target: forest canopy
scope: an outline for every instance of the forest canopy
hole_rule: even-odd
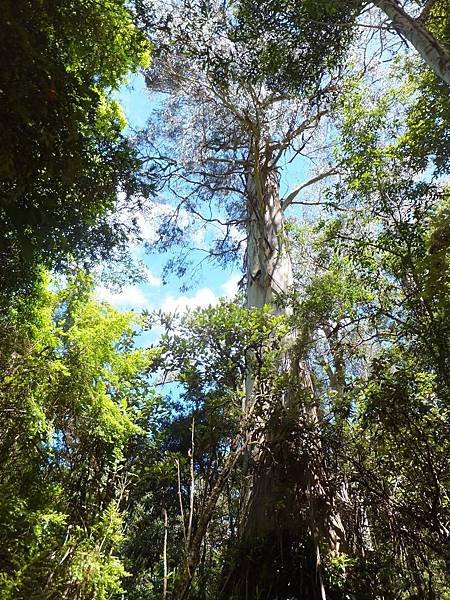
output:
[[[260,0],[66,0],[7,0],[2,10],[0,82],[0,258],[0,596],[6,600],[448,600],[450,561],[450,8],[448,0]],[[199,271],[208,286],[194,291]]]

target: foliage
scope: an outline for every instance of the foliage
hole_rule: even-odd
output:
[[[370,597],[366,589],[381,590],[395,597],[444,597],[449,590],[445,580],[448,509],[448,414],[449,382],[448,378],[449,332],[448,309],[448,246],[445,238],[448,190],[443,182],[431,182],[419,172],[427,163],[413,161],[405,154],[404,139],[415,134],[403,129],[400,121],[392,117],[404,92],[400,89],[383,96],[380,102],[371,104],[353,89],[350,107],[344,108],[340,151],[347,175],[333,192],[333,204],[347,208],[340,216],[318,224],[310,253],[319,273],[302,282],[297,317],[307,330],[310,352],[323,399],[331,417],[326,429],[333,467],[341,493],[342,515],[347,519],[346,530],[351,533],[344,551],[351,560],[342,588],[358,597]],[[365,520],[369,526],[365,534],[360,527]]]
[[[2,532],[0,589],[3,598],[34,597],[61,597],[106,599],[120,589],[125,570],[117,555],[121,535],[122,503],[127,484],[121,473],[124,449],[132,437],[142,432],[135,423],[137,407],[152,401],[144,371],[150,359],[150,352],[132,349],[133,330],[136,324],[134,315],[120,313],[90,299],[92,285],[85,276],[80,275],[58,292],[48,290],[46,277],[42,277],[35,299],[17,301],[7,320],[3,319],[1,352],[2,372],[0,407],[2,419],[0,494]]]
[[[149,46],[132,21],[128,6],[118,0],[6,3],[0,100],[4,104],[5,138],[1,161],[4,282],[0,327],[0,595],[6,599],[126,599],[307,598],[324,600],[448,599],[450,377],[450,197],[447,179],[449,108],[445,85],[423,66],[385,42],[398,38],[383,30],[379,46],[354,33],[361,15],[367,16],[366,29],[378,31],[380,20],[371,20],[365,2],[304,1],[222,2],[197,0],[168,3],[136,2],[136,17],[158,48],[146,75],[149,88],[168,96],[142,140],[175,207],[157,204],[163,219],[161,250],[185,240],[195,218],[207,224],[203,241],[213,257],[233,255],[256,221],[283,221],[276,234],[257,247],[261,263],[287,257],[293,266],[293,281],[261,308],[246,308],[242,297],[179,315],[122,313],[93,299],[93,283],[87,275],[66,269],[64,283],[52,283],[39,264],[59,266],[88,255],[102,256],[126,235],[115,212],[117,189],[131,195],[138,190],[132,171],[139,163],[120,132],[124,123],[112,95],[129,69],[137,69]],[[280,160],[302,155],[319,162],[319,179],[279,199]],[[406,10],[427,8],[426,28],[444,45],[448,43],[448,18],[443,1],[405,3]],[[370,57],[361,67],[348,63],[355,40]],[[139,348],[138,333],[152,329],[160,336],[149,349]],[[299,211],[286,223],[282,214],[292,205],[314,206],[307,220]],[[388,58],[392,47],[398,57],[372,77],[370,62]],[[258,214],[270,194],[275,214]],[[331,172],[336,178],[332,184],[314,186]],[[262,274],[249,268],[249,288]],[[326,111],[332,127],[318,128]],[[285,254],[269,252],[278,243]]]
[[[199,525],[209,496],[223,469],[243,413],[244,392],[243,388],[246,377],[256,364],[260,384],[269,386],[275,375],[271,366],[278,354],[286,328],[283,317],[271,315],[268,308],[249,310],[235,303],[222,301],[217,307],[194,311],[177,318],[167,315],[160,315],[165,326],[158,348],[160,361],[154,365],[172,393],[160,406],[156,422],[143,427],[154,432],[150,439],[139,439],[130,454],[127,468],[137,477],[138,483],[131,494],[126,541],[124,548],[128,567],[134,575],[127,586],[130,599],[149,598],[162,593],[162,556],[164,532],[163,509],[168,513],[168,554],[169,590],[173,591],[174,584],[180,576],[186,555],[186,539],[190,514],[190,495],[194,485],[195,497],[192,515],[194,532]],[[242,483],[239,466],[231,475],[221,493],[210,524],[192,593],[192,598],[213,597],[219,593],[223,557],[237,537]]]
[[[347,52],[354,35],[354,22],[362,4],[358,1],[338,2],[327,0],[297,2],[290,0],[266,0],[260,3],[253,0],[238,0],[237,5],[237,14],[238,24],[236,35],[239,39],[244,39],[254,49],[253,73],[264,74],[272,88],[280,92],[290,92],[294,90],[303,94],[312,88],[317,89],[320,83],[344,64]]]
[[[140,162],[122,133],[126,121],[113,95],[128,72],[148,63],[149,44],[133,24],[130,12],[122,0],[40,2],[36,0],[8,1],[3,6],[0,47],[3,58],[0,73],[0,102],[2,141],[0,153],[0,255],[3,267],[0,283],[4,303],[9,293],[26,288],[31,290],[37,266],[62,267],[69,260],[106,258],[115,245],[123,243],[127,230],[115,214],[118,190],[128,197],[137,190],[136,172]]]

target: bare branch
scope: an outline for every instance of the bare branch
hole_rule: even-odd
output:
[[[165,507],[163,510],[164,526],[164,530],[163,553],[163,600],[167,600],[168,569],[167,558],[167,552],[168,530],[168,516],[167,509]]]
[[[190,543],[191,545],[192,529],[194,508],[195,490],[195,479],[194,462],[195,440],[195,418],[192,419],[191,436],[190,461],[190,474],[191,478],[190,495],[189,515],[187,537],[187,542],[190,547]]]
[[[336,166],[335,166],[330,169],[326,171],[319,174],[303,183],[292,190],[288,195],[282,202],[282,207],[283,211],[292,204],[294,200],[301,191],[310,186],[326,178],[341,173]]]

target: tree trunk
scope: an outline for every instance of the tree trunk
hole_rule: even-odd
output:
[[[224,598],[234,594],[241,598],[273,598],[297,594],[315,600],[326,600],[320,561],[319,538],[328,532],[326,510],[324,503],[323,469],[319,466],[322,457],[320,443],[316,437],[318,418],[311,377],[302,357],[296,356],[294,334],[285,340],[286,349],[275,368],[282,374],[287,373],[290,382],[280,398],[268,391],[265,399],[253,374],[249,373],[246,384],[246,410],[255,409],[257,437],[246,458],[247,466],[246,488],[243,493],[245,508],[241,530],[242,556],[232,576],[228,576]],[[255,144],[247,181],[248,238],[247,257],[247,307],[260,308],[269,303],[274,314],[288,313],[289,309],[277,300],[290,289],[293,283],[293,271],[286,240],[285,221],[279,195],[279,177],[268,146],[261,148]],[[254,407],[255,395],[259,398],[260,406]]]
[[[268,145],[261,150],[256,143],[252,152],[246,185],[247,199],[248,238],[247,247],[247,278],[246,303],[248,308],[261,308],[269,304],[274,314],[285,313],[287,309],[276,301],[291,288],[293,281],[293,273],[291,260],[286,243],[285,220],[279,194],[279,176]],[[246,412],[252,405],[254,378],[253,374],[249,372],[246,383]]]
[[[288,291],[293,283],[293,277],[291,260],[286,247],[284,227],[285,222],[279,195],[279,179],[277,171],[271,157],[263,154],[255,162],[254,172],[248,175],[247,180],[248,239],[247,272],[247,307],[252,308],[260,308],[267,304],[274,306],[274,312],[278,312],[274,304],[278,296]]]
[[[373,0],[373,4],[382,10],[390,19],[395,30],[412,44],[424,60],[437,76],[450,85],[450,50],[444,47],[424,25],[422,18],[415,19],[406,13],[397,0]]]

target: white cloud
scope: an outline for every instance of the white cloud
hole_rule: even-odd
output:
[[[202,226],[197,229],[191,233],[191,240],[194,245],[197,248],[206,250],[208,246],[206,242],[207,226]]]
[[[95,291],[95,296],[98,300],[106,302],[118,308],[130,308],[141,309],[151,307],[148,300],[141,289],[135,285],[127,285],[122,287],[119,291],[114,291],[104,286],[98,286]]]
[[[180,296],[176,297],[172,296],[168,296],[162,301],[161,310],[164,312],[183,312],[186,310],[197,308],[203,308],[217,304],[218,299],[212,290],[208,288],[202,288],[195,293],[195,295],[190,297],[186,296]]]
[[[148,286],[153,287],[160,287],[162,283],[160,278],[158,277],[149,270],[151,269],[146,268],[145,273],[145,282]]]
[[[238,290],[238,285],[242,277],[240,274],[236,273],[231,275],[231,276],[221,287],[223,294],[226,298],[233,298],[237,294]]]

